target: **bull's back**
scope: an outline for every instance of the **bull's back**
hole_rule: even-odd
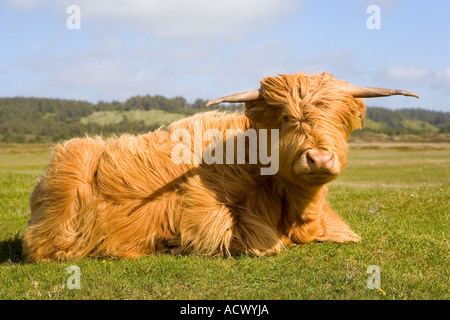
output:
[[[233,114],[225,116],[220,113],[212,112],[183,119],[169,126],[167,131],[160,130],[139,136],[125,135],[105,140],[98,138],[72,139],[62,145],[56,145],[44,175],[39,181],[30,198],[31,215],[23,244],[25,254],[29,260],[57,260],[75,257],[107,255],[132,257],[156,251],[161,242],[178,238],[177,230],[180,217],[180,185],[196,174],[197,167],[193,164],[177,163],[172,162],[172,151],[179,141],[173,141],[171,135],[175,129],[186,129],[194,135],[194,124],[201,123],[202,133],[209,129],[217,129],[225,134],[226,129],[246,128],[248,121],[243,115]]]
[[[59,260],[73,257],[95,255],[134,256],[155,251],[158,244],[155,239],[169,239],[175,237],[178,206],[177,194],[179,186],[190,173],[191,166],[187,164],[176,165],[171,160],[171,152],[176,142],[171,141],[167,132],[157,131],[138,136],[126,135],[106,140],[99,138],[72,139],[55,147],[44,174],[39,180],[30,197],[31,215],[23,242],[24,253],[29,260]]]
[[[54,149],[49,163],[44,174],[39,180],[30,197],[31,216],[28,225],[23,244],[24,253],[29,260],[48,259],[62,259],[71,254],[71,248],[78,235],[74,223],[77,219],[77,214],[82,207],[86,206],[87,202],[95,192],[93,185],[95,169],[99,158],[104,148],[104,142],[101,138],[91,139],[77,139],[68,140],[64,145],[58,144]]]

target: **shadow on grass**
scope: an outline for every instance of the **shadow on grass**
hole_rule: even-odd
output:
[[[22,254],[22,237],[17,234],[12,237],[8,239],[2,240],[0,242],[0,264],[7,262],[18,263],[24,263],[26,262]]]

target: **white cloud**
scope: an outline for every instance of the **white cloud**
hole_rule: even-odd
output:
[[[336,77],[345,80],[359,74],[358,68],[355,62],[355,49],[347,49],[345,50],[336,50],[328,52],[314,52],[308,57],[301,60],[301,65],[304,66],[303,70],[309,74],[327,72],[332,73]]]
[[[290,0],[275,1],[269,0],[221,0],[217,1],[201,0],[180,1],[176,0],[157,0],[153,1],[139,0],[117,1],[94,1],[82,0],[79,5],[85,18],[102,19],[139,26],[144,30],[150,30],[158,36],[179,39],[201,39],[215,37],[238,37],[242,34],[247,34],[249,30],[256,28],[263,28],[272,23],[284,13],[289,12],[298,6],[298,1]]]
[[[381,13],[387,12],[389,13],[395,10],[404,0],[361,0],[360,3],[361,6],[365,11],[368,6],[372,5],[376,5],[380,7]]]
[[[54,75],[55,82],[68,88],[79,87],[91,87],[96,86],[115,87],[132,85],[138,83],[140,79],[140,73],[129,65],[118,59],[103,59],[98,61],[93,60],[81,61],[81,62],[67,67],[61,70]]]
[[[2,0],[3,4],[15,9],[20,10],[30,10],[35,8],[49,1],[47,0]]]
[[[229,56],[226,60],[221,60],[216,66],[216,72],[221,74],[225,73],[236,79],[236,75],[240,78],[244,77],[251,78],[256,77],[257,80],[261,77],[287,72],[288,67],[292,58],[290,53],[289,46],[284,42],[276,40],[268,40],[242,49]]]
[[[431,72],[427,69],[413,66],[398,65],[394,65],[388,67],[383,70],[381,77],[385,79],[389,82],[395,82],[401,84],[419,84],[428,83]]]
[[[163,95],[167,97],[182,96],[190,101],[208,94],[202,86],[195,83],[193,74],[186,70],[181,70],[179,65],[152,63],[147,61],[130,59],[128,55],[117,54],[107,58],[93,51],[85,54],[86,59],[74,59],[73,63],[69,65],[62,64],[58,70],[45,81],[48,88],[65,91],[69,95],[79,95],[90,101],[107,100],[118,100],[123,101],[132,96],[138,95],[155,94]]]
[[[448,91],[450,91],[450,67],[447,68],[442,70],[437,71],[434,75],[432,81],[432,86],[433,88],[444,89]]]
[[[107,22],[111,28],[117,27],[122,28],[129,27],[136,28],[141,32],[154,34],[160,37],[170,38],[176,40],[200,40],[205,39],[212,40],[231,39],[235,38],[239,39],[258,30],[267,28],[284,14],[294,11],[302,4],[301,0],[214,0],[150,0],[64,0],[4,0],[4,4],[11,8],[19,10],[29,10],[45,4],[49,4],[61,8],[62,13],[70,5],[76,5],[80,7],[82,26],[85,19],[94,20],[102,23]]]
[[[217,54],[194,65],[189,67],[188,74],[200,74],[204,76],[205,82],[204,82],[208,89],[203,96],[212,98],[234,92],[250,90],[259,87],[259,82],[263,77],[276,75],[278,73],[292,73],[292,53],[287,43],[277,40],[268,40],[241,47],[243,48],[232,48],[224,55]]]
[[[80,6],[82,29],[85,25],[83,21],[88,20],[105,24],[110,28],[133,28],[141,32],[175,40],[231,40],[236,39],[240,40],[253,33],[268,28],[282,16],[299,8],[303,1],[299,0],[213,0],[151,0],[99,0],[95,1],[89,0],[5,0],[6,5],[17,10],[29,10],[45,4],[50,4],[59,8],[63,13],[70,4]]]
[[[46,86],[59,88],[68,94],[81,92],[91,99],[123,99],[136,94],[182,95],[189,99],[214,95],[216,90],[207,89],[214,83],[219,95],[224,90],[239,88],[246,83],[257,86],[261,77],[290,70],[286,67],[291,60],[286,45],[282,41],[274,40],[273,36],[261,37],[283,17],[299,8],[303,0],[213,0],[126,0],[95,0],[7,0],[10,7],[16,10],[43,9],[51,14],[59,13],[59,19],[67,17],[66,8],[70,5],[79,5],[81,14],[81,31],[67,31],[63,20],[56,32],[60,35],[55,44],[48,39],[40,46],[54,49],[40,50],[40,55],[19,57],[14,65],[21,69],[26,68],[36,74],[46,74]],[[74,46],[78,41],[83,44],[78,47]]]

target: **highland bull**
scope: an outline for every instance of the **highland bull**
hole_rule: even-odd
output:
[[[263,78],[260,89],[212,100],[207,105],[229,102],[245,102],[244,113],[205,112],[173,123],[167,127],[140,136],[125,135],[105,140],[101,138],[75,138],[55,147],[43,177],[39,180],[30,197],[31,216],[23,241],[24,255],[30,260],[60,260],[87,256],[134,257],[160,252],[224,255],[246,254],[258,256],[276,254],[287,246],[317,241],[359,241],[360,237],[331,209],[326,200],[327,184],[341,174],[346,164],[349,134],[355,129],[362,128],[365,106],[361,98],[385,96],[397,94],[418,97],[414,93],[398,90],[353,86],[326,73],[309,76],[303,72],[294,74]],[[216,134],[215,149],[209,155],[215,157],[226,150],[226,143],[252,129],[268,143],[268,153],[278,152],[279,163],[275,174],[261,174],[261,169],[268,166],[259,159],[250,163],[251,149],[247,140],[244,152],[245,162],[206,163],[201,161],[173,161],[173,151],[187,135],[179,135],[173,140],[174,132],[182,128],[192,138],[196,129],[203,133],[213,129]],[[211,143],[202,139],[200,148],[203,153]],[[278,132],[279,141],[272,140],[273,132]],[[238,133],[232,135],[225,134],[231,129]],[[233,157],[243,157],[238,151]],[[193,148],[192,144],[186,144],[186,149]]]

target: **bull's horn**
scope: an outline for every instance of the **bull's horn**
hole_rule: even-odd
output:
[[[223,102],[243,102],[263,99],[262,94],[262,90],[260,89],[256,89],[250,91],[234,94],[209,101],[206,105],[206,107],[210,107],[208,106],[213,105],[219,104]]]
[[[395,95],[399,95],[410,96],[418,98],[420,97],[416,93],[402,90],[394,89],[381,88],[367,87],[362,87],[351,85],[350,84],[345,86],[345,90],[349,92],[356,98],[364,98],[379,97]]]
[[[397,89],[378,88],[372,87],[363,87],[347,84],[343,89],[347,91],[352,94],[356,98],[364,98],[379,97],[395,95],[399,95],[410,96],[420,98],[416,93]],[[242,102],[258,100],[264,99],[263,98],[261,89],[257,89],[249,91],[230,95],[212,100],[207,102],[206,107],[213,105],[219,104],[223,102]]]

